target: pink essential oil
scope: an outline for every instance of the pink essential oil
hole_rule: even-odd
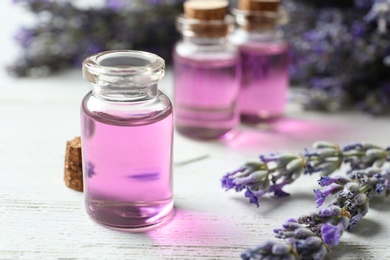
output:
[[[183,38],[176,44],[173,54],[175,117],[175,128],[181,134],[188,137],[199,139],[219,139],[227,137],[234,131],[239,122],[238,102],[237,102],[240,84],[239,56],[238,49],[227,41],[227,35],[233,26],[234,19],[226,15],[228,1],[187,1],[184,5],[185,15],[179,16],[177,20],[177,27]]]
[[[241,121],[249,123],[255,123],[279,118],[283,116],[286,102],[286,94],[289,86],[288,63],[288,48],[286,43],[258,43],[240,46],[242,71],[241,88],[239,98],[239,106],[241,114]]]
[[[282,20],[285,20],[279,11],[280,0],[260,0],[254,1],[238,0],[238,9],[232,10],[236,20],[237,27],[233,33],[229,36],[229,40],[239,48],[240,52],[242,75],[240,92],[239,97],[239,106],[241,118],[241,122],[248,123],[259,123],[273,120],[282,117],[284,113],[289,82],[288,66],[289,60],[289,48],[287,43],[278,29],[277,29]]]
[[[93,82],[94,89],[83,98],[81,110],[81,122],[85,204],[87,212],[91,218],[100,223],[116,229],[133,230],[141,230],[156,226],[168,219],[173,208],[172,179],[172,154],[173,122],[172,107],[168,97],[157,89],[157,82],[164,76],[164,61],[157,56],[149,53],[134,51],[111,51],[93,55],[84,61],[84,77],[88,80]]]
[[[239,84],[239,78],[237,66],[237,60],[235,56],[225,60],[220,59],[214,60],[197,60],[185,58],[176,55],[174,62],[175,85],[176,125],[177,131],[187,136],[198,138],[211,139],[223,137],[238,125],[239,120],[237,108],[237,99]]]

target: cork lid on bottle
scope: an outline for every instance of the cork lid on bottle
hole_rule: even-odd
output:
[[[279,22],[279,8],[281,0],[239,0],[238,4],[238,8],[236,10],[236,17],[240,17],[239,21],[238,23],[246,30],[253,30],[270,31],[275,29]]]
[[[191,0],[193,1],[188,1],[184,3],[184,12],[186,17],[189,18],[203,20],[223,20],[226,14],[227,14],[228,2],[223,0]]]
[[[230,27],[230,25],[226,20],[227,13],[228,9],[228,1],[224,0],[189,0],[184,3],[184,16],[178,18],[179,29],[184,35],[198,37],[223,37],[227,35]]]
[[[254,11],[277,12],[278,9],[280,4],[281,0],[240,0],[239,3],[238,8],[241,10],[247,10]]]

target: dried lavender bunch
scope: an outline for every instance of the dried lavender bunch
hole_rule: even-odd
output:
[[[290,17],[290,22],[282,28],[290,43],[292,51],[291,79],[296,85],[303,86],[304,90],[296,97],[297,101],[303,103],[307,108],[328,111],[337,111],[343,109],[360,109],[375,114],[386,113],[390,111],[390,76],[389,72],[390,58],[390,34],[387,28],[390,21],[390,0],[345,0],[341,1],[333,0],[283,0],[283,5]]]
[[[36,16],[37,23],[33,26],[21,28],[15,37],[17,42],[21,47],[23,51],[20,57],[11,65],[7,68],[10,73],[18,77],[29,76],[43,76],[68,67],[79,66],[85,57],[102,50],[123,49],[137,49],[156,53],[169,62],[173,45],[178,40],[179,36],[175,29],[175,17],[182,12],[182,0],[106,0],[105,5],[100,8],[81,9],[67,1],[47,0],[13,0],[14,3],[24,6]]]
[[[323,204],[324,196],[334,195],[331,204],[327,207],[319,209],[312,213],[301,216],[297,219],[289,219],[281,228],[273,229],[277,238],[283,239],[287,242],[280,242],[268,241],[253,249],[246,250],[241,256],[243,260],[258,259],[312,259],[319,260],[323,259],[329,251],[330,246],[338,244],[344,231],[353,228],[358,222],[368,211],[368,204],[370,199],[375,195],[390,194],[390,169],[383,169],[372,168],[363,170],[355,170],[350,172],[349,177],[335,177],[323,176],[319,181],[320,186],[329,187],[323,191],[315,190],[315,196],[318,207]]]
[[[239,192],[245,190],[245,197],[249,198],[250,202],[259,206],[259,201],[264,194],[268,193],[272,193],[277,197],[281,197],[290,195],[283,190],[283,187],[292,183],[303,174],[312,174],[317,173],[323,176],[327,176],[337,171],[342,165],[349,166],[349,171],[361,169],[365,169],[369,167],[382,167],[385,162],[390,162],[390,147],[385,148],[369,143],[353,143],[340,147],[339,145],[321,141],[313,144],[314,151],[305,150],[302,154],[297,154],[285,152],[264,154],[259,156],[259,162],[249,162],[232,172],[228,173],[221,179],[222,187],[228,190],[233,189]]]

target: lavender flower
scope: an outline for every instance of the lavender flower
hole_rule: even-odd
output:
[[[321,208],[314,212],[301,216],[297,219],[290,219],[280,228],[274,229],[275,237],[286,240],[288,244],[269,241],[262,244],[254,249],[248,249],[241,255],[242,259],[323,259],[328,252],[329,246],[338,244],[345,230],[350,230],[368,212],[368,200],[375,194],[380,194],[385,193],[390,190],[390,170],[369,169],[364,171],[362,170],[351,172],[351,179],[342,177],[331,178],[329,177],[322,177],[321,183],[325,186],[329,185],[331,192],[329,190],[327,195],[333,194],[334,198],[331,204],[325,208]],[[281,248],[284,250],[273,250],[273,248]],[[377,189],[379,184],[381,188]],[[333,191],[340,190],[336,193]]]
[[[349,167],[348,174],[359,169],[366,169],[370,167],[382,167],[386,162],[390,162],[390,147],[385,148],[365,142],[348,144],[342,147],[338,145],[322,141],[313,144],[314,151],[305,150],[302,154],[296,154],[285,152],[263,154],[259,156],[259,162],[254,162],[248,163],[236,170],[225,175],[222,179],[222,187],[227,190],[233,189],[238,192],[245,190],[245,197],[249,198],[250,202],[259,206],[259,201],[266,193],[272,193],[276,197],[281,197],[289,195],[282,189],[287,185],[292,183],[303,174],[321,174],[322,178],[319,181],[320,186],[330,186],[324,190],[315,190],[315,199],[318,206],[321,206],[329,195],[339,192],[344,186],[350,182],[352,177],[327,177],[331,174],[337,171],[344,165]],[[375,187],[377,191],[386,190],[385,184],[379,184]]]
[[[352,143],[347,145],[343,147],[344,161],[345,163],[350,165],[351,170],[362,169],[370,167],[376,167],[381,168],[386,161],[390,161],[390,148],[383,148],[374,144],[368,143],[362,143]]]
[[[331,178],[327,181],[318,181],[325,186],[329,186],[323,191],[315,190],[315,197],[318,206],[322,205],[323,201],[320,194],[324,194],[328,196],[330,194],[336,194],[330,204],[344,209],[349,215],[350,220],[347,229],[351,229],[357,224],[359,220],[367,214],[369,206],[369,201],[373,196],[383,194],[388,194],[390,189],[389,187],[390,177],[389,170],[387,169],[382,170],[375,168],[371,168],[363,170],[355,170],[349,173],[350,179],[342,177]]]
[[[373,165],[380,166],[389,161],[389,148],[385,149],[375,145],[366,143],[355,143],[347,145],[341,148],[336,145],[324,142],[318,142],[313,146],[317,149],[313,152],[305,151],[297,169],[311,169],[311,173],[324,171],[323,165],[332,162],[339,167],[343,161],[353,169],[347,171],[347,177],[338,176],[334,177],[326,175],[321,177],[318,182],[323,189],[314,190],[315,199],[318,206],[322,206],[327,197],[332,197],[331,202],[327,207],[319,208],[314,212],[300,216],[296,219],[290,218],[279,228],[274,229],[276,238],[283,239],[287,243],[268,241],[253,249],[248,249],[241,255],[242,259],[313,259],[322,260],[328,252],[329,246],[338,244],[344,232],[356,226],[360,219],[364,217],[368,211],[369,200],[375,196],[383,194],[390,195],[390,169],[372,167]],[[238,177],[257,170],[269,170],[268,174],[272,175],[271,164],[278,168],[278,172],[284,172],[288,165],[298,157],[291,154],[283,157],[277,153],[260,155],[260,164],[253,163],[251,169],[243,167],[233,173],[226,175],[226,181],[234,183],[225,185],[240,190],[244,187],[236,185],[237,181],[232,176]],[[256,170],[253,165],[260,165]]]
[[[314,190],[315,198],[316,203],[318,207],[322,205],[327,197],[331,194],[334,194],[342,189],[343,187],[339,185],[333,184],[331,186],[324,190]]]
[[[281,242],[268,241],[253,249],[249,249],[242,254],[242,259],[313,259],[320,260],[328,253],[328,249],[324,241],[309,229],[299,223],[294,219],[289,219],[283,226],[282,228],[274,229],[275,237],[286,240],[288,244]],[[281,248],[284,250],[272,250],[275,248]]]
[[[298,178],[303,171],[304,159],[302,156],[286,153],[281,153],[279,154],[266,154],[260,156],[260,162],[254,162],[248,163],[236,170],[230,173],[228,173],[221,179],[222,187],[227,190],[232,189],[239,191],[246,190],[245,197],[249,198],[250,202],[259,206],[259,200],[265,193],[272,193],[277,197],[287,196],[289,194],[281,190],[284,186],[293,182]]]
[[[331,205],[326,208],[320,209],[314,212],[307,215],[300,216],[297,223],[305,225],[309,229],[315,234],[323,239],[326,244],[337,244],[344,230],[348,227],[349,221],[349,213],[342,209],[342,208],[335,205]]]
[[[307,164],[305,169],[305,173],[311,174],[316,173],[320,173],[323,175],[328,175],[332,173],[341,167],[343,160],[343,155],[338,145],[322,141],[314,143],[313,148],[315,149],[313,152],[305,151],[305,156],[307,159]]]
[[[349,180],[351,179],[345,177],[339,176],[334,177],[326,176],[322,176],[318,181],[318,183],[321,187],[328,186],[334,183],[342,185],[344,185],[352,180]]]

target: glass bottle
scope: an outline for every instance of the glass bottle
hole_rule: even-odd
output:
[[[242,76],[241,83],[241,87],[238,101],[241,115],[241,122],[248,123],[258,123],[278,119],[284,115],[284,111],[289,83],[288,64],[288,60],[289,48],[287,43],[283,38],[281,33],[277,28],[282,19],[282,14],[278,12],[280,0],[239,0],[238,8],[232,10],[236,20],[237,27],[233,33],[229,36],[229,40],[239,48],[241,59]]]
[[[184,5],[185,14],[177,17],[177,29],[182,35],[182,40],[176,44],[173,53],[175,121],[175,127],[178,132],[186,136],[199,139],[217,139],[231,136],[239,122],[239,116],[237,102],[240,74],[238,63],[238,49],[228,42],[226,36],[233,27],[234,23],[233,17],[226,16],[228,3],[224,1],[187,1]]]
[[[81,109],[81,132],[84,180],[84,188],[86,209],[88,213],[95,221],[117,229],[135,230],[144,229],[155,226],[168,218],[173,208],[172,181],[172,152],[173,126],[172,105],[167,96],[158,90],[158,82],[163,78],[165,71],[165,63],[163,59],[154,54],[138,51],[108,51],[92,55],[83,61],[83,75],[86,80],[92,83],[93,89],[83,99]]]

